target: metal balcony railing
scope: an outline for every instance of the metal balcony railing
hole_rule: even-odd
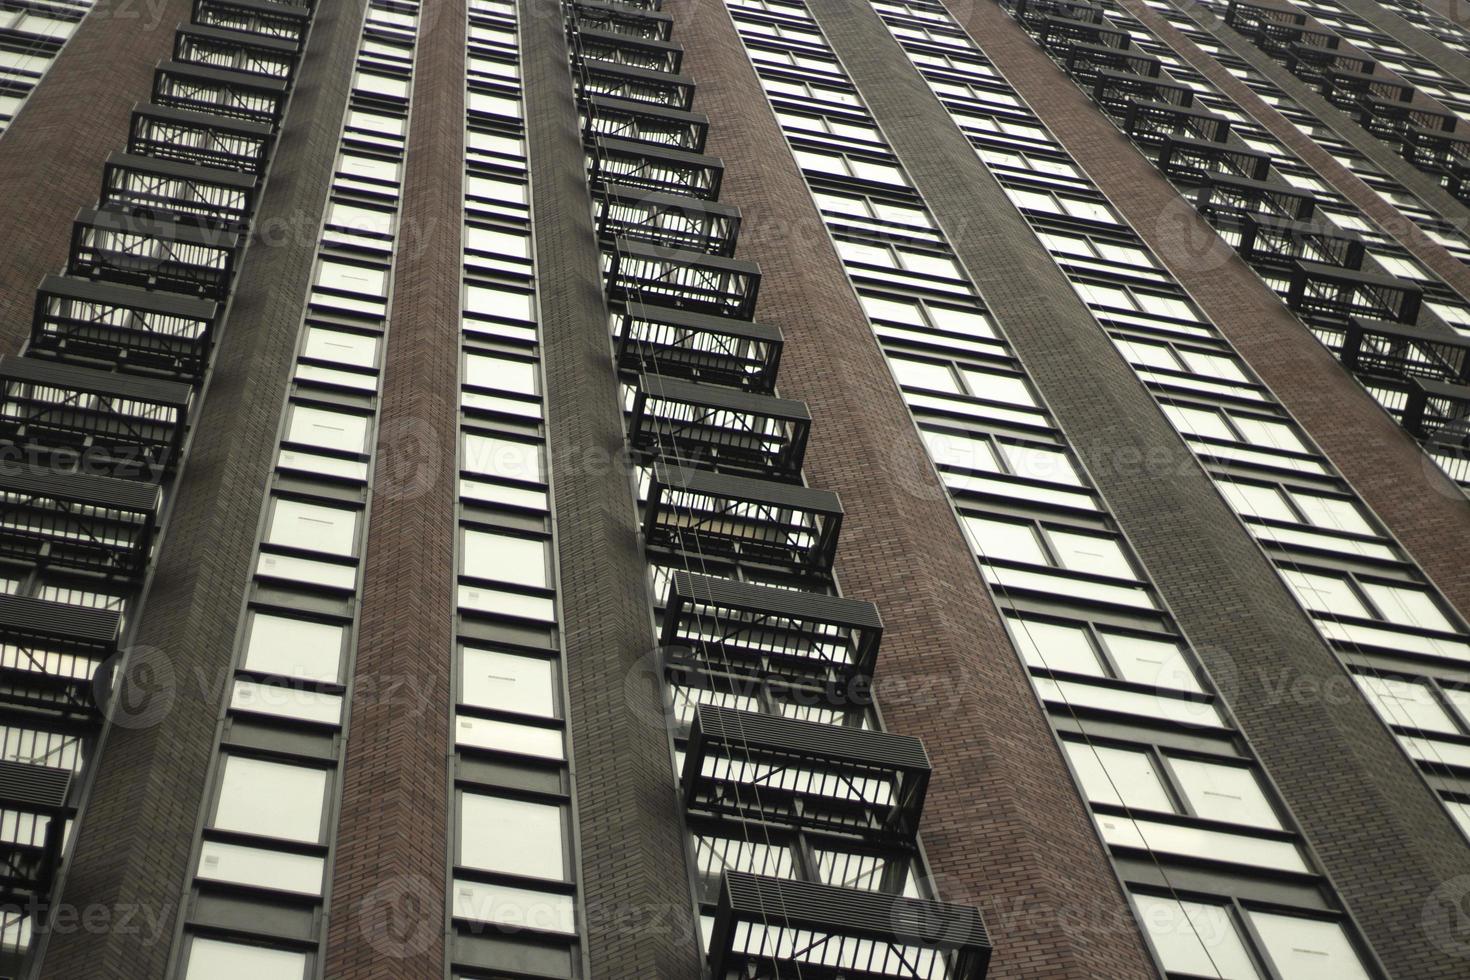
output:
[[[654,465],[644,510],[643,531],[646,547],[653,553],[695,562],[708,560],[773,567],[782,571],[821,577],[830,574],[842,518],[842,508],[836,493],[812,488],[661,464]]]
[[[0,439],[40,458],[71,455],[86,457],[88,469],[100,468],[111,476],[157,475],[174,467],[183,444],[193,392],[189,385],[33,358],[7,357],[0,361]]]
[[[1315,198],[1311,192],[1297,188],[1278,180],[1261,181],[1219,173],[1211,173],[1203,180],[1194,196],[1195,208],[1211,220],[1218,215],[1227,215],[1241,218],[1253,214],[1263,214],[1282,217],[1301,222],[1306,221],[1311,217],[1315,206]]]
[[[154,76],[153,101],[163,106],[218,115],[260,123],[275,128],[279,123],[289,91],[286,80],[247,72],[165,60],[156,67]]]
[[[631,100],[589,94],[583,100],[581,117],[584,134],[588,139],[599,137],[623,140],[692,153],[702,153],[708,130],[708,118],[702,114],[666,108]]]
[[[177,62],[231,70],[289,81],[297,64],[298,46],[294,42],[278,38],[264,37],[259,34],[193,24],[181,24],[176,32],[173,58]]]
[[[1222,224],[1238,231],[1239,239],[1234,245],[1244,258],[1253,265],[1284,273],[1291,273],[1299,259],[1353,270],[1360,269],[1366,254],[1365,246],[1360,234],[1327,221],[1302,222],[1260,213],[1252,213],[1231,217],[1222,215]]]
[[[1189,87],[1170,79],[1149,77],[1108,69],[1098,70],[1092,92],[1093,99],[1114,117],[1126,117],[1132,105],[1137,102],[1153,102],[1180,108],[1187,108],[1193,105],[1194,93]]]
[[[873,603],[837,596],[778,588],[684,572],[673,573],[662,619],[661,644],[672,664],[773,678],[800,684],[835,684],[844,689],[856,680],[873,677],[883,626]]]
[[[577,29],[582,57],[589,60],[598,60],[677,75],[681,71],[683,47],[673,42],[631,37],[582,25]]]
[[[594,136],[587,147],[587,164],[593,190],[616,183],[648,190],[682,194],[706,200],[718,199],[723,176],[723,161],[717,157],[652,146],[623,139]]]
[[[237,171],[256,177],[263,173],[273,140],[272,129],[267,125],[205,113],[144,104],[135,105],[131,119],[128,149],[129,154],[179,162],[199,167]]]
[[[784,342],[781,331],[776,326],[708,315],[634,302],[627,304],[624,312],[617,317],[618,365],[625,371],[769,393],[774,387]]]
[[[618,184],[608,184],[594,199],[596,225],[605,245],[610,245],[619,239],[655,246],[728,257],[734,253],[741,219],[739,208],[687,196],[647,190]]]
[[[628,426],[629,445],[639,457],[791,481],[799,475],[812,421],[804,402],[667,377],[640,376]]]
[[[618,302],[652,302],[694,312],[748,319],[753,315],[759,285],[759,267],[752,262],[665,247],[658,247],[626,239],[616,239],[604,254],[604,277],[609,298]]]
[[[708,958],[714,980],[783,980],[800,976],[806,980],[984,980],[993,948],[979,911],[970,907],[728,871],[724,874],[710,939]]]
[[[581,60],[582,90],[587,94],[645,103],[655,106],[685,111],[691,110],[696,84],[687,76],[589,58]]]
[[[113,152],[105,162],[101,198],[102,204],[124,210],[185,216],[231,228],[242,226],[253,212],[257,183],[255,176],[236,171],[202,167],[170,160]]]
[[[27,597],[0,594],[0,718],[15,710],[44,711],[90,727],[96,723],[100,705],[94,687],[100,670],[117,651],[120,623],[117,612]]]
[[[1422,290],[1408,281],[1389,276],[1373,274],[1359,270],[1345,269],[1314,262],[1298,261],[1292,277],[1287,298],[1288,307],[1306,316],[1341,320],[1357,317],[1411,324],[1417,320],[1422,300]]]
[[[655,10],[619,3],[605,3],[588,0],[577,0],[572,6],[572,12],[579,28],[592,28],[641,40],[669,41],[672,34],[673,19],[670,15]]]
[[[1158,168],[1171,180],[1190,185],[1196,185],[1205,181],[1214,173],[1225,173],[1258,181],[1265,180],[1272,166],[1269,154],[1254,150],[1243,144],[1231,145],[1179,135],[1168,135],[1163,138],[1157,163]]]
[[[311,12],[310,5],[262,0],[194,0],[192,19],[195,24],[215,27],[287,40],[296,44],[299,50],[304,41]]]
[[[0,555],[51,568],[97,573],[135,583],[140,579],[150,555],[161,492],[155,483],[89,475],[75,471],[24,464],[0,464]]]
[[[241,235],[233,229],[182,223],[157,217],[110,210],[81,209],[74,224],[67,274],[123,284],[224,299],[232,279],[235,259],[241,244]]]
[[[1129,105],[1124,116],[1123,129],[1134,141],[1147,145],[1160,145],[1167,139],[1180,136],[1223,144],[1229,137],[1230,121],[1222,115],[1200,107],[1147,100],[1136,100]]]
[[[32,353],[69,360],[107,362],[124,370],[162,374],[177,380],[198,381],[203,372],[219,307],[211,300],[58,276],[48,276],[39,287],[31,337]]]
[[[65,824],[72,811],[66,804],[72,773],[67,770],[0,759],[0,900],[25,904],[45,898],[49,894],[62,854]]]

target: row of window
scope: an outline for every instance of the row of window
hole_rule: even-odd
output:
[[[1121,312],[1110,294],[1098,294],[1088,272],[1073,265],[1071,251],[1053,247],[1050,238],[1059,228],[1097,238],[1135,237],[1108,208],[1105,219],[1080,220],[1069,214],[1065,223],[1024,207],[1023,212],[1107,331],[1255,537],[1326,639],[1353,669],[1391,676],[1433,677],[1453,687],[1469,682],[1470,631],[1400,550],[1214,328],[1182,297],[1172,316],[1143,317],[1134,308]],[[1457,787],[1444,800],[1455,814],[1470,787],[1447,739],[1402,739],[1409,755]],[[955,70],[953,58],[943,75],[920,60],[921,48],[905,45],[931,85]],[[1076,192],[1100,209],[1108,206],[1092,184],[1082,182]],[[1066,159],[1061,144],[1043,129],[1044,142],[1034,149]],[[957,118],[979,150],[991,145],[990,137]],[[1015,187],[1015,178],[997,170],[1002,186]],[[1188,357],[1188,350],[1209,351],[1209,357]],[[976,72],[975,79],[992,79],[993,71]],[[955,43],[977,49],[957,34]]]
[[[935,234],[925,276],[879,280],[869,274],[871,250],[846,247],[842,239],[858,230],[846,218],[860,209],[830,205],[844,197],[899,202],[922,217],[898,217],[905,226],[934,227],[880,135],[876,147],[851,142],[841,151],[891,175],[880,184],[808,162],[806,126],[784,128],[883,348],[1012,632],[1057,725],[1083,792],[1093,803],[1100,834],[1123,860],[1140,853],[1154,860],[1231,861],[1238,875],[1253,867],[1290,874],[1314,873],[1249,756],[1100,500],[1067,452],[1065,442],[968,281],[957,273],[958,290],[937,289],[954,262],[942,236]],[[1014,172],[1018,206],[1058,216],[1048,232],[1090,273],[1123,320],[1173,322],[1190,310],[1155,262],[1100,202],[1090,198],[1077,168],[1039,140],[1045,133],[938,5],[873,4],[964,128],[986,134],[978,149],[996,169]],[[1227,909],[1225,898],[1155,894],[1139,885],[1135,904],[1168,970],[1210,976],[1194,962],[1226,947],[1222,928],[1208,934],[1210,949],[1198,944],[1184,910],[1249,925],[1266,907]],[[810,16],[797,4],[763,2],[760,16],[729,3],[758,75],[781,71],[767,53],[779,47],[827,76],[862,106]],[[1282,925],[1321,931],[1319,944],[1343,976],[1365,976],[1348,929],[1324,907],[1277,911]],[[1267,957],[1284,976],[1307,977],[1292,960],[1301,953],[1277,931],[1273,945],[1254,938],[1244,964]],[[1185,341],[1178,353],[1205,365],[1221,355],[1214,343]],[[777,113],[831,112],[813,102],[797,104],[767,88]],[[1115,234],[1080,235],[1066,229],[1105,222],[1119,226]],[[896,232],[896,223],[867,231],[874,248]],[[859,110],[863,127],[876,134],[872,120]],[[898,253],[896,267],[919,272]],[[1105,718],[1112,740],[1100,737]]]
[[[353,660],[359,565],[366,532],[363,508],[373,467],[381,357],[389,303],[419,10],[414,0],[373,0],[366,11],[288,397],[270,495],[266,502],[254,581],[240,634],[219,756],[210,788],[191,892],[194,905],[222,892],[310,916],[322,903],[340,792],[338,747],[344,727],[344,703]],[[286,934],[266,945],[269,929],[248,936],[196,930],[186,921],[177,974],[187,980],[257,977],[306,978],[320,973],[319,941]]]
[[[0,9],[0,136],[4,133],[32,90],[42,79],[63,46],[76,30],[93,5],[92,0],[17,0]]]

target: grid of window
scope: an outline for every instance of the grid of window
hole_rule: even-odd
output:
[[[450,910],[459,941],[450,957],[455,976],[481,976],[471,965],[486,960],[538,964],[536,976],[579,976],[578,913],[563,673],[559,650],[555,557],[533,253],[527,150],[523,123],[518,16],[515,0],[470,0],[467,26],[458,514],[458,634],[453,731],[456,781],[451,808],[453,863]],[[483,954],[470,953],[479,938],[488,943]]]
[[[1279,976],[1301,977],[1300,950],[1251,926],[1258,916],[1272,913],[1314,932],[1313,953],[1329,954],[1344,977],[1372,975],[1355,951],[1352,931],[1282,815],[1253,758],[1149,581],[985,307],[808,13],[797,3],[764,0],[726,0],[739,32],[952,501],[1085,793],[1170,975],[1258,976],[1273,968]],[[1101,200],[1080,190],[1082,177],[1071,163],[1041,142],[1044,133],[977,50],[951,27],[942,6],[874,4],[946,102],[989,137],[1060,228],[1074,229],[1110,216]],[[1116,283],[1134,322],[1179,319],[1190,307],[1147,252],[1120,228],[1115,234],[1072,235],[1073,259],[1101,282]],[[1179,894],[1158,887],[1159,872],[1212,864],[1235,883],[1232,892]],[[1270,882],[1283,875],[1314,883],[1296,909],[1269,906]],[[1200,368],[1215,366],[1224,357],[1200,332],[1182,347]],[[1204,930],[1192,910],[1232,929]]]
[[[1427,8],[1416,0],[1380,0],[1383,6],[1389,8],[1402,19],[1435,38],[1459,54],[1470,57],[1470,34],[1462,25]]]
[[[1470,631],[1214,327],[1207,322],[1088,179],[1075,169],[1064,149],[958,28],[930,26],[923,42],[907,37],[906,19],[888,3],[884,20],[983,159],[991,150],[1017,150],[1044,158],[1072,171],[1064,192],[1006,166],[987,164],[1215,482],[1352,674],[1432,678],[1450,688],[1470,683]],[[1454,762],[1462,736],[1419,733],[1405,714],[1393,726],[1407,752],[1438,779],[1447,803],[1468,798],[1470,772]],[[1094,252],[1098,242],[1120,243],[1142,254],[1150,269],[1147,289],[1166,295],[1166,302],[1137,300],[1140,289],[1122,268],[1105,280],[1097,276]],[[979,98],[959,98],[949,87],[957,77],[1005,96],[1000,115]],[[1017,117],[1027,126],[1026,143],[1019,148],[1014,134],[995,131]],[[931,60],[937,47],[946,59],[942,67]]]
[[[93,6],[92,0],[13,0],[0,9],[0,136],[4,133],[32,90],[41,80],[64,45]]]
[[[373,471],[381,356],[388,315],[420,6],[414,0],[372,0],[366,11],[312,278],[281,428],[275,470],[264,511],[252,588],[241,625],[218,757],[210,784],[192,882],[191,910],[214,896],[229,895],[240,901],[310,910],[322,906],[340,789],[339,769],[348,678],[352,675],[357,602],[370,479],[393,478]],[[311,940],[263,926],[238,936],[199,926],[187,916],[177,954],[176,975],[187,980],[258,976],[301,978],[319,975],[321,937]]]

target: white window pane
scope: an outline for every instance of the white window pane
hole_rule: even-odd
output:
[[[303,894],[321,895],[324,862],[318,857],[229,844],[213,841],[204,841],[197,876],[207,880],[224,881]]]
[[[1248,768],[1180,758],[1170,758],[1170,765],[1192,807],[1202,817],[1260,827],[1280,829],[1281,825],[1254,772]]]
[[[543,717],[553,717],[555,713],[554,672],[552,662],[544,659],[467,647],[462,650],[461,699],[464,703]]]
[[[461,797],[460,830],[461,864],[478,869],[560,880],[565,879],[566,867],[563,852],[563,812],[560,806],[465,793]]]
[[[332,361],[352,366],[371,367],[376,363],[377,339],[363,335],[312,327],[308,331],[303,356]]]
[[[548,587],[548,575],[545,543],[539,540],[478,531],[464,530],[463,535],[463,574],[493,580],[540,588]]]
[[[990,472],[998,472],[1000,467],[989,440],[947,432],[937,432],[925,429],[921,431],[934,464]]]
[[[525,928],[571,935],[575,933],[575,917],[573,896],[555,894],[508,886],[456,880],[454,884],[453,916],[494,924],[513,930]]]
[[[531,295],[526,293],[472,285],[466,287],[465,309],[467,312],[513,319],[533,320]]]
[[[881,298],[861,293],[859,297],[866,313],[870,318],[894,321],[914,326],[925,326],[926,322],[919,304]]]
[[[321,837],[322,809],[327,777],[326,771],[238,756],[226,756],[213,827],[303,842],[319,842]]]
[[[480,434],[465,433],[462,469],[482,475],[532,482],[544,482],[540,446],[536,444]]]
[[[267,539],[269,543],[347,556],[352,554],[356,531],[357,512],[293,500],[277,499],[274,504],[271,523]]]
[[[301,405],[292,405],[286,437],[288,441],[351,453],[363,453],[366,439],[368,421],[365,417],[329,411]]]
[[[1259,980],[1259,973],[1252,964],[1238,929],[1224,907],[1146,895],[1133,895],[1140,918],[1167,971],[1223,980]]]
[[[461,745],[561,761],[565,759],[565,744],[561,731],[505,721],[461,715],[456,720],[456,744]]]
[[[1175,808],[1158,775],[1153,760],[1147,753],[1067,741],[1065,746],[1087,798],[1094,802],[1173,813]]]
[[[1367,618],[1368,611],[1346,580],[1338,577],[1298,571],[1293,569],[1280,569],[1281,573],[1303,603],[1312,610]]]
[[[1242,515],[1294,522],[1299,521],[1276,488],[1227,480],[1218,480],[1217,485],[1231,506]]]
[[[1048,566],[1049,561],[1031,525],[966,516],[964,522],[974,546],[983,558],[1010,560]]]
[[[1241,431],[1248,442],[1260,446],[1297,452],[1308,452],[1307,448],[1297,435],[1291,426],[1281,423],[1240,416],[1232,416],[1232,420]]]
[[[1369,975],[1340,925],[1334,922],[1256,911],[1250,911],[1250,917],[1272,961],[1284,980],[1368,980]]]
[[[1178,690],[1201,691],[1200,687],[1182,651],[1175,642],[1103,631],[1101,635],[1109,653],[1114,659],[1123,678],[1130,681]]]
[[[1073,571],[1127,578],[1134,577],[1133,569],[1117,543],[1109,538],[1048,529],[1047,534],[1060,559],[1062,566]]]
[[[1044,668],[1096,675],[1102,675],[1101,665],[1084,629],[1036,620],[1011,617],[1007,621],[1014,643],[1028,664]]]
[[[330,225],[351,229],[357,231],[386,235],[391,233],[393,217],[390,212],[353,206],[334,201],[329,206],[326,223]]]
[[[338,680],[343,627],[257,613],[252,617],[244,664],[245,668],[281,675],[329,682]]]
[[[1454,626],[1427,592],[1416,589],[1369,582],[1365,582],[1361,584],[1370,599],[1390,622],[1427,629],[1454,631]]]
[[[890,359],[891,366],[900,384],[921,389],[943,391],[949,393],[961,393],[961,388],[951,368],[944,364],[916,361],[896,357]]]
[[[318,286],[348,291],[372,297],[386,297],[387,274],[383,269],[330,261],[323,261],[319,268],[316,282]]]
[[[232,690],[231,709],[241,710],[317,723],[338,725],[341,721],[342,700],[340,696],[299,689],[279,683],[267,684],[237,679]]]
[[[1084,486],[1083,482],[1064,451],[1007,443],[1000,443],[1012,470],[1016,475],[1039,480],[1064,483],[1075,486]]]
[[[537,394],[537,371],[535,362],[474,355],[468,355],[466,359],[464,383],[474,386],[531,395]]]
[[[1018,377],[1002,375],[970,369],[962,371],[971,394],[977,397],[1019,405],[1034,407],[1036,403],[1025,381]]]
[[[1353,501],[1340,498],[1321,496],[1291,491],[1292,497],[1311,523],[1319,527],[1353,533],[1372,534],[1376,532]]]
[[[987,317],[975,311],[958,309],[951,307],[932,305],[927,308],[935,327],[943,330],[975,336],[994,338],[996,335]]]
[[[1174,405],[1163,405],[1163,411],[1180,431],[1188,434],[1234,441],[1239,439],[1216,411],[1191,408]]]
[[[510,255],[525,258],[529,258],[529,239],[526,235],[515,234],[493,229],[471,225],[465,227],[465,247],[480,250]]]
[[[1352,674],[1355,680],[1386,723],[1457,735],[1459,730],[1444,707],[1436,700],[1428,686],[1422,683],[1398,678]]]
[[[191,940],[187,971],[184,980],[259,980],[263,977],[269,977],[273,980],[294,980],[305,976],[307,958],[303,953],[195,937]]]

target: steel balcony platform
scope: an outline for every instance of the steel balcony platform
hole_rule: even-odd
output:
[[[193,383],[203,376],[219,306],[212,300],[54,275],[46,277],[38,289],[29,355],[93,364],[106,363],[128,372],[150,373]]]
[[[692,107],[696,86],[691,77],[601,60],[584,57],[580,62],[580,76],[578,80],[584,93],[591,95],[645,103],[654,106],[684,111],[689,111]]]
[[[708,117],[703,114],[661,107],[637,101],[597,95],[589,95],[581,99],[581,124],[586,139],[605,138],[616,139],[697,154],[703,153],[709,125]]]
[[[1322,317],[1346,321],[1350,316],[1409,324],[1417,320],[1422,301],[1422,290],[1404,279],[1305,261],[1297,261],[1288,292],[1287,304],[1291,309],[1310,317]]]
[[[100,668],[116,653],[119,640],[120,618],[115,611],[20,596],[0,595],[0,715],[18,710],[49,713],[89,726],[97,723],[98,703],[93,686]]]
[[[632,302],[615,318],[619,367],[628,372],[745,389],[753,392],[770,393],[775,385],[784,342],[780,329],[772,325],[696,313],[673,308]]]
[[[50,568],[100,574],[132,583],[140,581],[150,556],[161,496],[158,484],[91,475],[74,471],[23,464],[0,465],[0,555]]]
[[[671,664],[783,680],[799,684],[836,685],[843,690],[859,679],[872,679],[883,630],[877,607],[869,602],[820,593],[798,591],[680,571],[673,574],[663,613],[660,642]]]
[[[0,835],[0,900],[27,904],[46,900],[49,895],[62,855],[65,825],[72,812],[67,803],[72,773],[68,770],[0,759],[0,824],[5,830]]]
[[[297,64],[298,47],[295,42],[279,38],[264,37],[260,34],[194,24],[181,24],[176,30],[173,58],[175,62],[230,70],[290,82]]]
[[[164,159],[115,152],[110,154],[104,166],[101,199],[103,206],[204,222],[231,229],[242,228],[253,211],[258,181],[254,175],[237,171],[205,167]]]
[[[723,177],[724,165],[719,157],[652,146],[623,139],[595,136],[588,143],[586,152],[589,177],[593,190],[615,183],[647,190],[687,195],[705,200],[718,199]]]
[[[810,432],[811,418],[804,402],[678,379],[641,375],[628,425],[628,442],[641,460],[657,460],[790,481],[798,478]]]
[[[162,61],[155,68],[152,96],[155,104],[179,109],[209,113],[269,125],[273,130],[279,125],[289,90],[288,83],[282,79],[244,72],[175,61]]]
[[[754,312],[760,280],[759,266],[751,262],[669,247],[656,246],[619,237],[603,247],[604,281],[610,299],[619,303],[634,302],[653,303],[690,311],[749,320]]]
[[[223,116],[147,104],[137,104],[133,108],[127,152],[132,155],[173,161],[199,167],[235,171],[254,176],[263,174],[275,136],[269,126]]]
[[[224,300],[229,289],[242,236],[234,230],[112,210],[81,209],[73,225],[68,275]]]
[[[265,0],[193,0],[192,21],[198,25],[216,27],[290,41],[297,45],[298,51],[304,42],[312,11],[311,5]]]
[[[583,25],[579,29],[580,53],[583,58],[597,60],[672,74],[680,73],[683,57],[683,47],[675,42],[632,37]]]
[[[620,184],[606,184],[594,198],[595,222],[600,237],[607,246],[623,239],[651,246],[697,252],[729,258],[735,251],[741,219],[740,208],[682,195],[651,191]]]

